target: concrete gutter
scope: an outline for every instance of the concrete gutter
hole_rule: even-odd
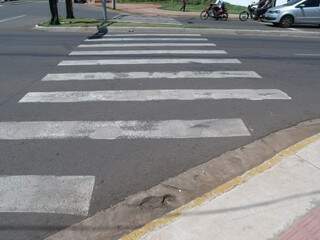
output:
[[[35,26],[33,29],[42,31],[55,32],[72,32],[89,33],[95,33],[97,32],[97,28],[96,26],[82,27],[57,27],[53,26],[51,27],[47,27],[36,25]]]
[[[168,213],[188,203],[220,186],[224,189],[229,189],[223,185],[227,182],[240,176],[251,169],[256,167],[275,156],[276,154],[294,144],[320,132],[320,119],[316,120],[304,122],[293,127],[273,133],[259,140],[235,150],[227,152],[218,157],[211,160],[206,163],[185,172],[173,178],[171,178],[148,190],[130,196],[123,201],[108,209],[101,211],[81,222],[70,227],[47,238],[46,240],[97,240],[118,239],[123,236]],[[133,234],[141,235],[139,231]],[[230,190],[234,185],[230,184]]]
[[[320,37],[320,32],[307,31],[283,30],[263,30],[241,29],[224,29],[202,28],[197,28],[175,27],[133,27],[129,26],[119,27],[109,26],[108,28],[110,32],[114,33],[125,32],[154,32],[155,30],[159,33],[169,33],[173,32],[178,33],[189,33],[210,34],[233,35],[238,35],[261,36],[269,35],[280,37],[301,37],[316,38]],[[52,32],[84,32],[93,33],[97,32],[97,27],[45,27],[36,25],[33,29]]]

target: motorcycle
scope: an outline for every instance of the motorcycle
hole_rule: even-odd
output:
[[[258,8],[258,4],[256,3],[254,3],[248,6],[247,10],[243,11],[239,13],[239,20],[242,21],[247,21],[249,18],[254,20],[258,20],[264,17],[264,13],[270,8],[274,6],[273,5],[271,1],[268,5],[262,8]]]
[[[208,19],[210,17],[214,18],[216,20],[228,20],[228,14],[227,10],[224,6],[220,7],[216,4],[211,3],[209,6],[201,11],[200,16],[201,19],[204,20]]]

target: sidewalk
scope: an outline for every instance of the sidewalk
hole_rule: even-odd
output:
[[[116,8],[119,11],[132,14],[137,14],[145,16],[153,16],[174,17],[196,17],[200,18],[200,11],[193,12],[189,11],[184,12],[180,11],[173,11],[161,9],[160,10],[161,4],[157,3],[117,3]],[[238,14],[229,14],[229,19],[238,19]],[[96,5],[100,7],[100,4],[96,4]]]
[[[292,240],[320,240],[320,133],[284,150],[269,160],[241,176],[232,180],[184,206],[172,212],[161,218],[155,220],[121,239],[126,240],[140,239],[147,240],[207,240],[265,240],[269,239]]]
[[[172,11],[160,9],[161,5],[162,4],[154,3],[136,3],[132,4],[118,3],[117,6],[117,10],[123,11],[129,13],[137,14],[141,14],[145,16],[199,16],[200,12],[186,12]]]

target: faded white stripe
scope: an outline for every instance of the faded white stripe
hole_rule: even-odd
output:
[[[308,53],[302,53],[298,54],[294,54],[297,56],[320,56],[320,53],[312,53],[314,54]]]
[[[87,39],[84,41],[92,42],[117,41],[179,41],[208,41],[208,39],[206,38],[142,38],[136,37],[138,38],[103,38],[91,39]]]
[[[262,77],[253,71],[198,71],[183,71],[179,72],[121,72],[117,73],[113,72],[103,72],[71,73],[49,74],[44,77],[41,81],[53,81],[86,80],[103,80],[126,79],[154,79],[167,78],[171,79],[180,78],[184,79],[189,78],[201,79],[202,78],[256,78],[260,78]]]
[[[162,36],[169,37],[174,36],[179,37],[177,36],[194,37],[199,37],[202,35],[200,34],[176,34],[160,33],[161,34],[153,33],[150,33],[146,34],[112,34],[104,35],[105,38],[114,37],[129,37],[146,36]]]
[[[116,44],[108,43],[106,44],[102,43],[100,44],[82,44],[77,47],[84,48],[100,48],[111,47],[115,48],[134,47],[200,47],[209,46],[214,47],[217,45],[213,43],[130,43]]]
[[[223,58],[216,59],[210,58],[207,59],[203,58],[179,58],[177,59],[171,58],[167,59],[112,59],[90,60],[66,60],[59,63],[58,66],[68,66],[95,65],[118,65],[141,64],[193,64],[197,63],[202,64],[241,64],[240,60],[236,59],[228,58],[227,59]]]
[[[241,119],[206,119],[204,120],[179,120],[157,121],[115,121],[97,122],[75,121],[43,122],[0,122],[0,139],[10,140],[33,139],[54,139],[77,138],[106,139],[106,140],[123,139],[132,139],[141,138],[145,139],[152,138],[156,139],[165,138],[169,139],[192,138],[226,137],[241,136],[250,136],[250,133]]]
[[[2,19],[1,18],[0,23],[6,22],[19,19],[24,17],[27,15],[20,15],[18,16],[13,17]]]
[[[113,51],[74,51],[69,54],[70,55],[121,55],[147,55],[166,54],[168,55],[173,54],[197,54],[201,55],[216,54],[227,54],[227,52],[223,50],[115,50]]]
[[[39,213],[45,213],[66,214],[87,216],[89,210],[91,198],[95,181],[95,176],[42,176],[28,175],[26,176],[0,176],[0,212],[16,212]],[[12,125],[9,124],[7,133],[14,134],[14,129],[10,129]],[[3,138],[3,123],[0,123],[0,132]],[[42,131],[45,131],[45,125],[42,126]],[[19,128],[17,128],[17,133],[19,136]]]
[[[233,99],[256,100],[287,100],[291,99],[287,94],[277,89],[177,89],[172,90],[126,90],[104,91],[71,91],[49,92],[29,92],[19,101],[20,103],[41,102],[61,103],[66,102],[79,102],[102,101],[149,101],[172,100],[210,100]]]

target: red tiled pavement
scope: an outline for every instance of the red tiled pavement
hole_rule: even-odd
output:
[[[320,240],[320,208],[315,208],[317,209],[314,209],[304,217],[296,222],[294,225],[290,227],[287,231],[280,235],[280,240]]]

